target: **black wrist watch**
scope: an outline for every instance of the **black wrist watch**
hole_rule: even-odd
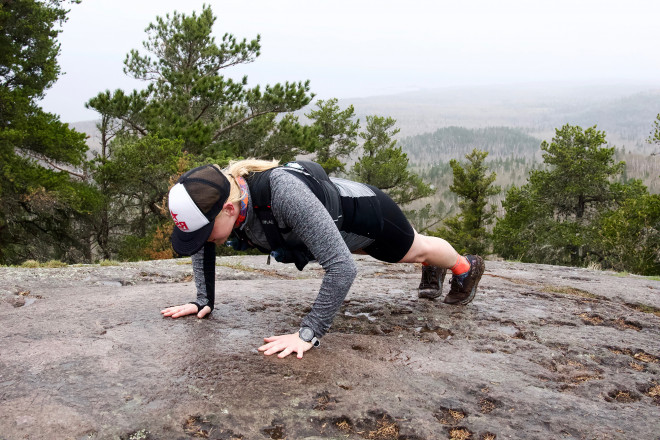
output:
[[[318,338],[317,339],[314,332],[312,328],[306,327],[301,327],[298,333],[300,338],[304,341],[312,343],[313,347],[318,347],[320,344],[320,342]]]

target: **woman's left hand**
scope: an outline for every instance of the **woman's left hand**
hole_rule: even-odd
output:
[[[297,332],[296,333],[265,338],[264,341],[268,343],[258,348],[259,351],[263,351],[265,355],[271,355],[280,352],[277,358],[284,358],[293,352],[296,352],[299,359],[303,357],[303,353],[311,348],[312,348],[312,343],[304,341],[300,338]]]

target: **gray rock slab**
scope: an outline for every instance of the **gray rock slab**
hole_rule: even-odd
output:
[[[104,266],[92,265],[51,269],[0,268],[0,439],[319,439],[323,438],[374,439],[660,439],[660,281],[651,278],[564,267],[490,261],[473,304],[456,307],[416,298],[421,266],[388,264],[358,256],[359,275],[321,348],[307,352],[303,359],[267,357],[256,351],[265,336],[294,332],[316,296],[323,272],[317,264],[299,272],[291,265],[266,264],[266,257],[218,257],[216,309],[209,319],[187,317],[175,320],[162,318],[159,309],[195,299],[189,258]]]

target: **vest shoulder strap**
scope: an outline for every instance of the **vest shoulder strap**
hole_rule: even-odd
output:
[[[293,262],[300,271],[306,264],[314,258],[305,246],[293,249],[288,246],[282,235],[291,229],[280,229],[272,212],[271,204],[272,196],[270,184],[270,174],[274,168],[263,172],[253,173],[245,177],[250,189],[253,210],[260,222],[265,233],[266,238],[274,254],[280,255],[275,259],[281,262]],[[323,168],[317,163],[310,161],[298,161],[285,164],[282,168],[298,178],[308,187],[325,207],[332,217],[339,230],[341,225],[341,203],[338,191]]]

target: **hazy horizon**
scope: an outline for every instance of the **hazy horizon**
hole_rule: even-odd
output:
[[[208,0],[218,18],[213,32],[217,40],[227,31],[238,38],[252,39],[261,33],[262,55],[254,63],[227,70],[227,77],[248,76],[250,86],[289,81],[311,80],[311,90],[321,99],[336,97],[342,99],[384,95],[407,91],[445,88],[548,83],[625,84],[660,88],[660,57],[652,56],[660,39],[660,28],[655,21],[660,12],[660,2],[641,1],[622,2],[586,0],[579,2],[565,0],[538,3],[510,0],[494,3],[485,0],[456,3],[415,0],[404,4],[388,1],[336,2],[310,2],[301,0],[228,2]],[[59,59],[64,73],[41,102],[45,110],[60,115],[63,121],[72,122],[96,119],[96,113],[84,108],[85,102],[103,90],[140,88],[143,84],[122,73],[124,56],[132,49],[143,51],[144,28],[157,17],[178,10],[187,14],[201,10],[203,1],[191,0],[183,5],[173,0],[130,2],[123,0],[95,0],[73,5],[60,38],[62,52]]]

